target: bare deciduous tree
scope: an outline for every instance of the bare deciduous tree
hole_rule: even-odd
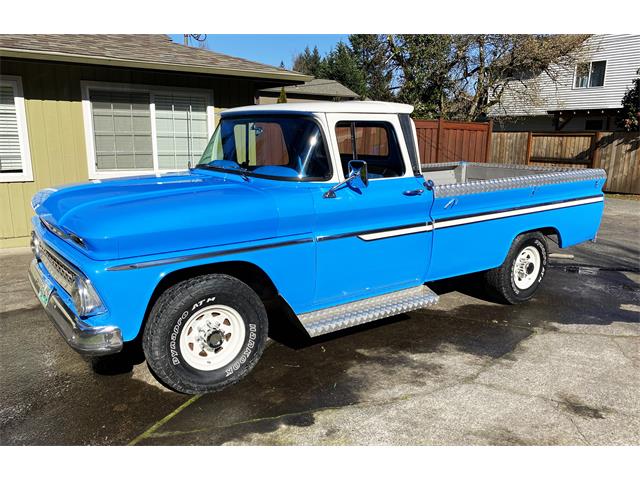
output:
[[[350,35],[348,44],[341,43],[323,59],[316,50],[307,49],[295,58],[294,69],[310,74],[341,81],[364,97],[375,99],[396,100],[414,105],[416,117],[439,117],[464,120],[478,120],[499,109],[506,100],[534,106],[540,103],[540,90],[537,79],[543,77],[548,81],[557,82],[563,71],[573,65],[582,55],[582,45],[589,35],[520,35],[498,34],[429,35],[379,35]]]
[[[429,116],[473,120],[483,117],[500,105],[509,86],[517,82],[521,88],[510,89],[511,94],[519,96],[518,101],[533,103],[539,102],[539,90],[534,79],[543,73],[552,81],[556,81],[563,69],[574,64],[581,54],[581,46],[589,35],[541,35],[468,34],[464,35],[388,35],[389,50],[402,80],[398,95],[403,99],[421,99],[416,106],[418,113]]]

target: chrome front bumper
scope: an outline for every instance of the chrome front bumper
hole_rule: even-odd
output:
[[[88,325],[75,315],[64,303],[52,283],[43,274],[36,259],[33,259],[29,269],[29,278],[34,292],[59,332],[71,347],[81,354],[95,356],[105,355],[119,352],[123,346],[123,341],[120,329],[113,326],[105,326],[95,327]]]

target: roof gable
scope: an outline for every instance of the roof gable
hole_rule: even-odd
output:
[[[286,95],[301,95],[318,96],[336,98],[356,99],[360,96],[339,82],[334,80],[316,78],[303,84],[284,87]],[[280,87],[262,89],[261,92],[267,92],[277,94],[281,91]]]
[[[82,63],[102,64],[143,68],[228,75],[233,76],[268,78],[296,81],[305,81],[311,78],[302,74],[268,65],[199,48],[186,46],[175,43],[166,35],[152,34],[135,35],[121,34],[91,35],[37,35],[0,35],[0,56],[24,58],[35,58]]]

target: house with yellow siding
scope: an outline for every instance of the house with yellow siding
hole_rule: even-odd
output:
[[[100,180],[120,176],[163,173],[187,168],[189,163],[196,163],[214,129],[218,112],[227,108],[256,103],[260,90],[304,83],[312,78],[295,72],[202,49],[175,44],[166,35],[0,35],[0,248],[25,246],[29,243],[31,210],[30,199],[40,189],[71,183]]]

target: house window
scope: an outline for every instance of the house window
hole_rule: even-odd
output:
[[[95,168],[100,171],[117,170],[144,170],[153,169],[153,160],[150,103],[149,93],[138,93],[94,91],[90,95],[95,147]]]
[[[196,164],[205,148],[213,127],[213,109],[208,92],[186,89],[174,89],[112,84],[99,84],[85,83],[83,87],[83,102],[87,132],[87,145],[89,160],[89,174],[91,178],[100,178],[145,173],[158,173],[185,169],[190,165]]]
[[[604,85],[604,81],[606,68],[606,61],[598,61],[594,62],[577,64],[576,69],[574,86],[577,88],[598,87]]]
[[[155,113],[159,169],[185,169],[190,161],[193,166],[197,163],[209,140],[207,112],[207,102],[205,96],[172,94],[168,95],[159,94],[155,96]]]
[[[29,181],[33,180],[23,95],[21,79],[17,77],[3,76],[0,80],[0,182]]]

